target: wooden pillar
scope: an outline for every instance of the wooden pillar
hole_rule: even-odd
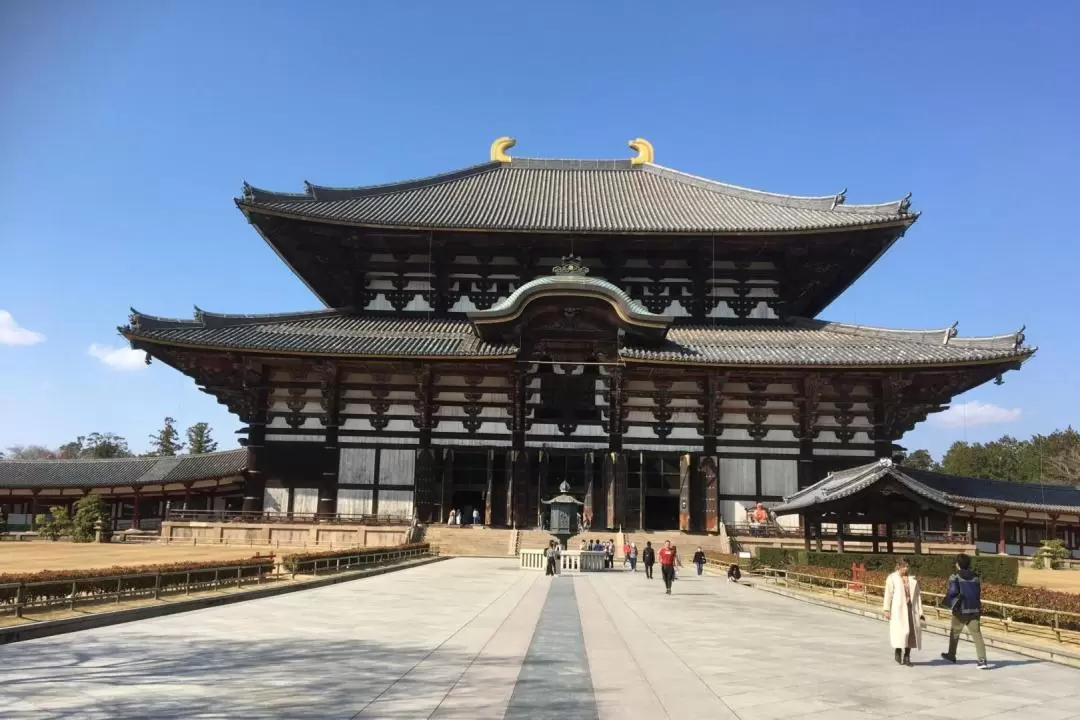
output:
[[[617,485],[615,475],[617,452],[609,452],[604,454],[603,473],[603,488],[605,503],[605,518],[604,527],[608,529],[615,529],[616,521]]]
[[[953,531],[954,513],[948,513],[946,518],[947,526],[946,537],[947,541],[951,543],[953,539]]]
[[[1005,511],[998,510],[999,537],[998,544],[998,554],[1005,555],[1006,553],[1005,516]]]
[[[890,513],[886,518],[886,552],[890,554],[894,554],[894,524]]]
[[[192,482],[186,482],[183,484],[184,486],[183,503],[185,511],[189,509],[189,505],[190,501],[191,491],[193,484]]]
[[[493,503],[494,481],[495,449],[489,449],[487,452],[486,475],[486,487],[484,517],[484,525],[490,528],[493,524]]]
[[[820,552],[823,550],[822,525],[822,520],[820,516],[816,516],[814,524],[815,545],[817,551]]]
[[[847,517],[846,514],[839,514],[837,517],[836,539],[837,543],[837,552],[842,553],[845,551],[844,546],[844,541],[845,525]]]
[[[645,456],[643,451],[634,451],[638,453],[639,465],[639,476],[638,480],[639,484],[639,511],[638,526],[639,530],[646,530],[646,504],[647,496],[646,477]]]
[[[248,425],[244,479],[242,512],[247,513],[260,513],[263,508],[265,488],[265,478],[263,464],[269,394],[266,369],[264,365],[252,378],[253,385],[244,390],[253,396],[253,406],[246,419]]]
[[[548,477],[550,462],[550,453],[545,449],[539,450],[539,464],[537,482],[537,498],[536,519],[538,528],[543,528],[543,501],[545,496],[548,492]]]
[[[515,485],[515,479],[514,475],[517,456],[519,451],[513,449],[506,452],[504,468],[506,491],[506,525],[511,528],[516,527],[515,514],[515,495],[518,491]]]
[[[323,411],[321,418],[325,428],[325,439],[323,449],[323,467],[318,492],[317,517],[333,518],[336,514],[336,506],[339,478],[340,455],[339,434],[339,416],[340,398],[338,369],[336,363],[328,362],[319,368],[321,387],[321,407]],[[415,487],[415,476],[413,482]]]
[[[811,551],[811,546],[812,534],[811,517],[805,514],[801,516],[801,521],[803,526],[804,538],[804,547],[806,551]]]
[[[30,507],[30,531],[36,531],[36,515],[38,511],[38,496],[40,492],[40,489],[34,489],[31,494]]]
[[[718,459],[714,456],[704,456],[699,459],[699,470],[700,480],[703,491],[704,531],[711,533],[719,532],[720,515],[719,510],[719,496]]]
[[[423,365],[416,376],[418,443],[414,471],[414,516],[420,523],[442,522],[441,494],[438,490],[436,452],[432,445],[433,414],[432,399],[434,392],[434,376],[429,365]]]
[[[590,451],[585,454],[585,485],[584,504],[582,509],[582,513],[584,526],[589,527],[595,512],[595,485],[594,481],[595,473],[595,457],[593,452]]]
[[[692,496],[690,488],[690,479],[691,455],[687,454],[683,454],[680,458],[680,485],[679,508],[679,529],[683,532],[687,532],[691,530],[691,508]]]
[[[447,521],[451,507],[453,479],[453,471],[454,453],[453,449],[449,448],[444,451],[441,476],[440,508],[439,513],[439,521],[444,524]]]
[[[918,555],[922,555],[923,534],[922,519],[923,515],[921,510],[916,510],[913,518],[914,536],[914,554]]]
[[[607,399],[608,405],[608,429],[609,451],[618,452],[622,450],[624,427],[623,418],[626,399],[625,379],[622,367],[616,366],[609,369],[608,384],[609,391]],[[607,521],[611,521],[610,515]]]
[[[139,529],[140,515],[140,510],[141,494],[139,488],[135,486],[134,490],[133,513],[131,524],[131,529]]]
[[[523,525],[525,521],[525,510],[528,492],[528,455],[526,449],[527,396],[528,373],[522,369],[515,369],[511,375],[511,449],[507,463],[508,480],[507,485],[507,521],[510,526],[515,528]]]

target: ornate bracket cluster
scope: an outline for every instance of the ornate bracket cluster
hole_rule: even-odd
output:
[[[697,418],[702,424],[702,435],[708,437],[715,437],[722,433],[721,421],[723,414],[723,402],[724,398],[722,390],[726,377],[715,373],[710,373],[706,378],[698,380],[698,386],[703,394],[700,404],[696,411]]]
[[[338,381],[338,365],[332,361],[324,361],[315,365],[314,370],[319,378],[320,390],[320,397],[319,402],[322,413],[319,418],[322,425],[328,427],[336,427],[338,423],[339,394]]]
[[[413,405],[415,413],[413,420],[414,427],[422,431],[429,431],[437,427],[439,406],[434,402],[434,387],[436,379],[434,374],[429,366],[425,365],[418,369],[415,375],[416,384],[415,389],[416,396]]]
[[[654,390],[649,395],[653,401],[652,413],[655,420],[653,427],[654,433],[661,439],[668,437],[673,429],[672,419],[673,411],[670,406],[673,381],[667,378],[654,378],[653,382]]]
[[[811,440],[817,438],[820,431],[817,425],[819,417],[819,407],[823,383],[820,376],[814,372],[804,376],[802,396],[796,400],[797,407],[792,416],[796,426],[794,433],[795,438],[799,440]]]
[[[373,385],[371,389],[372,399],[368,402],[372,412],[369,422],[375,431],[385,430],[389,423],[388,413],[391,405],[389,398],[391,375],[383,372],[372,374]]]
[[[749,436],[756,441],[764,440],[768,436],[769,428],[766,424],[768,419],[769,413],[767,409],[767,398],[766,393],[768,385],[763,381],[752,381],[748,383],[748,388],[751,394],[747,400],[747,418],[751,426],[748,431]]]
[[[482,381],[482,377],[478,375],[467,375],[464,380],[469,388],[464,394],[466,403],[463,408],[465,415],[463,425],[466,431],[471,434],[477,432],[483,424],[481,416],[483,407],[481,403],[484,394],[478,389]]]
[[[831,383],[838,399],[834,404],[835,409],[833,415],[837,425],[834,431],[837,440],[842,444],[849,444],[854,437],[856,431],[851,426],[856,416],[852,410],[854,404],[851,399],[851,394],[854,389],[852,383],[843,378],[835,377]]]

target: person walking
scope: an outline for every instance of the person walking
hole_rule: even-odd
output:
[[[911,649],[921,649],[921,623],[924,619],[921,600],[921,594],[917,579],[910,574],[910,568],[907,560],[901,557],[896,560],[895,570],[886,580],[883,604],[884,617],[889,621],[889,636],[893,650],[896,663],[911,667],[910,653]]]
[[[555,562],[556,554],[554,541],[549,541],[549,544],[545,551],[546,565],[545,575],[550,576],[555,576]]]
[[[675,564],[677,560],[677,551],[672,545],[670,541],[665,541],[664,547],[660,549],[658,554],[661,565],[662,576],[665,586],[667,595],[671,594],[672,583],[675,578]]]
[[[624,539],[623,551],[623,555],[624,559],[623,566],[624,568],[629,565],[629,559],[631,547],[630,542]]]
[[[693,557],[693,562],[696,567],[696,572],[697,576],[701,576],[703,572],[703,568],[706,562],[706,557],[701,547],[699,545]]]
[[[451,509],[448,516],[447,523],[448,526],[453,526],[455,522],[455,510]]]
[[[981,632],[981,583],[979,578],[971,569],[971,558],[962,552],[955,559],[956,572],[948,578],[947,591],[942,604],[952,611],[948,651],[940,656],[950,663],[956,663],[956,652],[961,632],[966,629],[975,644],[978,669],[990,669],[987,661],[984,641]]]
[[[653,579],[653,567],[655,563],[655,551],[652,546],[651,541],[647,541],[646,546],[643,551],[642,557],[646,579]]]
[[[638,555],[636,545],[632,543],[629,547],[629,551],[627,556],[631,571],[636,573],[636,567]]]

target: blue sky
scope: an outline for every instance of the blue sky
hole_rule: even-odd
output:
[[[847,187],[850,202],[885,202],[912,190],[921,221],[822,317],[895,327],[945,327],[958,319],[961,334],[996,334],[1027,326],[1027,337],[1041,352],[1021,371],[959,399],[968,407],[923,424],[904,443],[941,453],[954,439],[984,440],[1009,432],[1021,436],[1078,423],[1077,250],[1075,210],[1080,193],[1080,52],[1075,41],[1080,4],[777,2],[663,3],[130,2],[36,2],[0,1],[0,434],[0,447],[18,443],[58,444],[93,431],[117,431],[139,451],[167,413],[184,426],[206,419],[228,448],[236,422],[188,379],[164,366],[132,364],[116,331],[131,306],[153,314],[189,317],[194,305],[223,312],[269,312],[316,308],[319,303],[262,242],[231,203],[243,181],[278,190],[300,190],[304,180],[331,185],[368,184],[424,175],[484,161],[492,138],[513,134],[520,155],[559,157],[627,157],[626,140],[641,135],[653,141],[659,164],[734,183],[787,193],[828,194]]]

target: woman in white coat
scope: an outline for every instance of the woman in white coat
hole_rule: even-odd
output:
[[[884,616],[889,622],[890,641],[894,651],[894,659],[899,664],[911,666],[910,653],[911,649],[921,649],[921,623],[924,619],[919,585],[915,577],[911,576],[908,561],[903,558],[896,560],[896,570],[888,576],[885,587],[883,608]]]

